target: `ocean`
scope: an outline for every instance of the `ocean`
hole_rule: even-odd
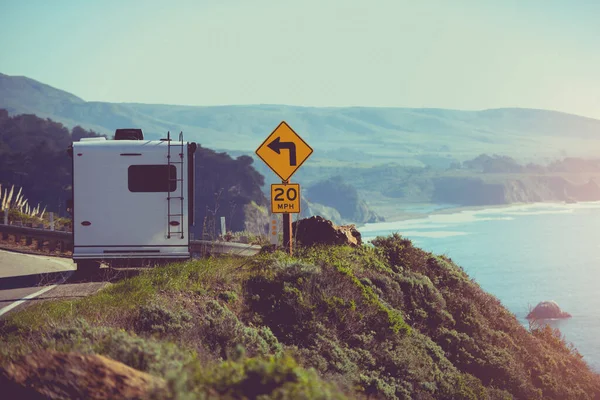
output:
[[[495,296],[527,327],[526,315],[539,301],[554,300],[573,317],[569,319],[552,321],[550,325],[560,329],[567,341],[573,343],[591,367],[600,373],[600,201],[587,203],[565,204],[540,203],[483,209],[455,211],[445,209],[442,213],[424,214],[436,208],[426,205],[412,208],[411,213],[421,209],[424,216],[404,221],[367,224],[359,229],[365,241],[396,232],[412,240],[415,246],[434,253],[447,255],[459,265],[485,290]]]

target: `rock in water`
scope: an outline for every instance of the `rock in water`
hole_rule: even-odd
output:
[[[3,398],[10,399],[62,399],[67,398],[90,399],[139,399],[146,398],[150,392],[160,393],[166,385],[163,379],[145,373],[108,358],[98,355],[87,355],[75,353],[63,353],[51,351],[42,351],[25,356],[17,362],[0,367],[0,385]]]
[[[526,317],[528,319],[539,319],[562,318],[569,318],[572,316],[570,314],[562,311],[557,303],[553,301],[543,301],[538,304]]]
[[[306,246],[311,246],[319,244],[334,245],[349,245],[354,247],[362,245],[361,233],[356,229],[355,225],[349,225],[337,226],[330,221],[320,216],[315,216],[294,222],[292,228],[293,234],[298,242]]]

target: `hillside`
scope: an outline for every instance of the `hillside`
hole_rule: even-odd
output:
[[[71,160],[67,155],[66,150],[71,143],[85,137],[97,135],[92,131],[87,131],[78,126],[70,131],[60,123],[30,115],[9,116],[6,110],[0,109],[0,183],[5,189],[15,185],[23,190],[32,206],[40,203],[50,211],[58,212],[61,216],[66,216],[66,202],[71,196],[72,169]],[[265,178],[253,168],[253,159],[247,156],[232,157],[199,145],[196,155],[195,187],[196,225],[191,231],[198,237],[214,237],[220,233],[217,227],[219,218],[224,215],[227,219],[227,229],[234,232],[248,230],[255,234],[264,233],[268,220],[264,211],[267,201],[261,190]]]
[[[499,109],[479,111],[465,111],[434,109],[348,107],[344,108],[323,108],[276,105],[252,105],[203,107],[168,105],[122,104],[84,101],[75,96],[27,78],[0,74],[0,108],[6,108],[11,114],[32,113],[59,121],[70,127],[77,124],[109,135],[120,127],[140,127],[152,138],[163,137],[167,130],[176,131],[183,130],[187,138],[214,149],[233,150],[252,154],[255,149],[281,120],[286,120],[316,150],[310,162],[326,165],[370,165],[402,159],[406,165],[447,164],[455,159],[462,160],[474,157],[484,152],[510,155],[522,159],[555,158],[560,155],[591,156],[600,148],[600,121],[559,112],[529,109]]]
[[[370,209],[387,220],[393,220],[403,214],[402,210],[416,204],[438,204],[462,206],[479,206],[518,203],[549,202],[600,201],[600,159],[596,158],[587,159],[567,157],[542,164],[523,164],[510,157],[484,154],[462,163],[454,162],[447,168],[409,167],[393,163],[364,167],[352,167],[348,166],[328,167],[310,165],[304,166],[298,174],[298,180],[305,183],[309,191],[313,185],[331,180],[347,182],[357,189],[361,200],[365,201]],[[348,196],[341,193],[328,193],[327,202],[335,204],[342,204]]]
[[[49,210],[65,215],[66,200],[71,196],[71,162],[64,151],[72,142],[84,137],[97,135],[92,131],[87,131],[78,126],[70,131],[60,123],[30,115],[9,116],[6,110],[0,109],[0,185],[22,187],[33,205],[40,203]],[[220,232],[220,217],[225,216],[227,220],[227,229],[234,232],[245,231],[254,234],[263,234],[269,221],[266,209],[270,186],[266,185],[264,176],[256,170],[254,160],[246,155],[231,156],[199,145],[195,158],[196,175],[195,173],[196,226],[191,229],[196,237],[215,238]],[[331,204],[332,208],[315,201],[303,201],[302,216],[320,215],[332,217],[339,223],[347,222],[362,223],[372,219],[372,213],[355,192],[352,199],[337,190],[330,190],[329,197],[338,195],[345,199],[343,203]],[[336,218],[337,209],[349,207],[357,211]],[[344,189],[353,193],[357,190],[349,186]]]
[[[86,397],[89,388],[80,382],[92,382],[97,393],[113,388],[113,369],[103,372],[103,380],[93,380],[99,368],[112,368],[121,374],[121,388],[152,391],[152,398],[280,398],[483,399],[591,399],[600,397],[600,376],[590,370],[576,349],[564,342],[559,332],[538,324],[526,330],[496,298],[486,293],[450,259],[423,252],[398,235],[374,240],[374,247],[332,247],[298,248],[293,258],[279,252],[262,254],[249,259],[213,258],[151,269],[116,283],[88,298],[47,301],[11,315],[0,323],[0,383],[7,394],[70,393],[69,397]],[[78,378],[65,382],[63,371],[76,371]],[[108,358],[93,358],[94,353]]]
[[[356,188],[346,182],[340,177],[334,177],[327,180],[320,181],[308,187],[306,191],[306,198],[312,202],[332,208],[338,211],[342,220],[346,222],[363,223],[382,222],[384,219],[373,212],[359,194]]]
[[[320,213],[338,222],[349,221],[359,223],[377,219],[370,215],[373,211],[387,219],[393,218],[404,203],[438,203],[464,205],[506,204],[511,202],[600,200],[600,169],[591,170],[536,168],[566,158],[585,163],[584,157],[595,157],[600,144],[600,121],[551,111],[523,109],[506,109],[475,111],[393,108],[324,108],[263,105],[206,107],[88,102],[70,94],[24,77],[12,77],[0,74],[0,108],[4,103],[11,114],[39,110],[41,116],[54,118],[68,125],[76,123],[110,135],[116,127],[133,126],[142,127],[147,137],[163,137],[166,131],[184,130],[186,139],[195,141],[217,153],[225,151],[233,159],[249,160],[256,148],[281,120],[287,120],[316,151],[292,179],[302,184],[306,213]],[[348,206],[358,212],[341,212],[347,202],[347,196],[334,194],[323,196],[317,201],[306,196],[309,188],[339,175],[358,192],[357,201]],[[279,180],[261,160],[251,166],[264,177],[264,190]],[[484,153],[505,155],[498,158],[482,157]],[[466,161],[472,162],[472,166],[455,167]],[[215,209],[213,204],[203,210]],[[204,225],[204,217],[197,222]]]

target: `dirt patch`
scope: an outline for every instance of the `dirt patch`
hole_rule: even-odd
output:
[[[86,355],[75,353],[63,353],[51,351],[43,351],[28,355],[17,362],[0,367],[0,385],[5,398],[48,399],[80,398],[85,399],[140,399],[145,397],[152,391],[165,389],[165,381],[161,378],[156,377],[129,367],[121,363],[99,355]]]

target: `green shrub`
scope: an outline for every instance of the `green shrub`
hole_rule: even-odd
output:
[[[268,327],[262,327],[246,326],[238,319],[236,315],[227,308],[216,301],[212,300],[207,303],[203,308],[201,312],[202,318],[198,323],[199,334],[203,342],[213,353],[217,354],[224,359],[230,358],[235,352],[238,352],[237,346],[240,344],[249,355],[280,355],[282,351],[281,345]]]
[[[376,239],[374,247],[328,246],[298,249],[294,258],[278,251],[246,259],[214,258],[157,268],[122,281],[84,299],[41,303],[10,315],[0,322],[0,358],[4,363],[33,350],[46,347],[103,354],[137,368],[162,376],[173,370],[178,376],[170,381],[171,397],[181,398],[309,398],[324,393],[324,398],[339,396],[342,391],[352,397],[392,399],[587,399],[600,398],[600,378],[588,368],[582,356],[558,332],[544,326],[527,331],[495,297],[485,292],[448,258],[435,256],[418,249],[400,235]],[[162,307],[156,302],[162,296],[177,299],[176,306]],[[144,338],[124,330],[88,324],[137,329]],[[180,346],[156,339],[175,340]],[[79,316],[89,322],[72,322]],[[196,351],[185,350],[188,342]]]
[[[238,362],[232,361],[226,361],[218,365],[207,368],[197,368],[189,374],[188,382],[184,384],[175,384],[171,383],[171,387],[180,389],[183,395],[189,395],[191,391],[198,398],[218,398],[275,399],[343,399],[347,397],[332,384],[324,382],[314,370],[301,368],[291,356],[284,357],[248,358]],[[172,397],[178,397],[176,393],[172,393]]]
[[[135,327],[138,332],[145,332],[155,334],[168,334],[172,335],[180,333],[185,328],[191,326],[190,322],[192,318],[190,314],[183,310],[174,311],[155,303],[141,306],[135,323]]]
[[[171,343],[157,341],[153,339],[146,339],[119,329],[103,327],[93,327],[83,320],[79,320],[75,324],[65,327],[55,327],[49,331],[44,346],[61,351],[75,351],[85,353],[95,353],[104,355],[136,369],[160,376],[165,376],[171,373],[176,373],[182,369],[184,365],[195,359],[195,354],[191,351],[183,349]]]
[[[235,303],[238,299],[238,297],[236,293],[232,291],[225,291],[227,292],[223,292],[218,295],[219,298],[227,303]]]
[[[415,271],[420,270],[425,264],[426,259],[422,250],[413,247],[412,242],[398,234],[395,233],[387,237],[378,237],[371,242],[390,267],[396,272],[401,272],[406,268]]]

